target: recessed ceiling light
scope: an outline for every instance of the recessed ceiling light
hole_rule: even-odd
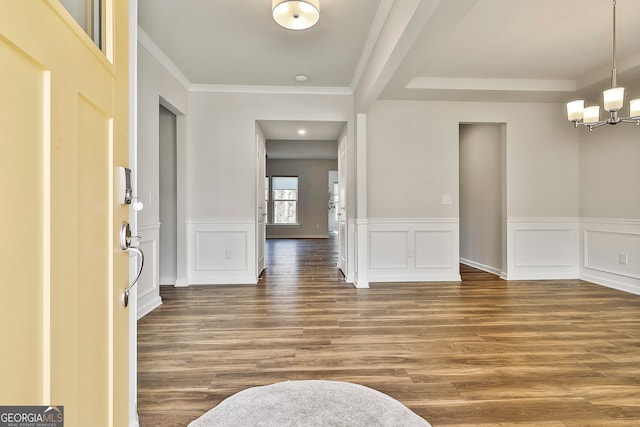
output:
[[[304,82],[308,81],[309,77],[309,76],[304,74],[300,74],[298,75],[297,75],[293,78],[298,82]]]
[[[306,130],[304,129],[299,129],[298,132],[299,135],[304,135],[306,134]]]

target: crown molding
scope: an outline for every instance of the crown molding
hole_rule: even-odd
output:
[[[148,51],[150,55],[160,63],[176,80],[182,84],[187,91],[190,91],[192,84],[184,74],[176,65],[155,43],[139,25],[138,27],[138,42]]]
[[[195,93],[233,93],[256,94],[283,94],[306,95],[329,95],[350,96],[354,95],[352,89],[348,87],[322,87],[300,86],[273,86],[239,85],[199,84],[195,84],[191,82],[171,59],[163,52],[140,26],[138,26],[138,41],[143,48],[185,88],[188,92]]]
[[[537,91],[560,92],[575,92],[577,83],[573,80],[552,80],[530,79],[500,79],[478,78],[458,78],[426,77],[420,76],[412,79],[406,86],[407,89],[464,90],[493,91]]]
[[[314,87],[284,86],[268,86],[246,85],[228,85],[206,84],[192,84],[190,88],[190,92],[203,93],[235,93],[258,94],[284,94],[307,95],[341,95],[346,96],[353,95],[353,91],[348,87]]]

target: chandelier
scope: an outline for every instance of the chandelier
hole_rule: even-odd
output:
[[[621,122],[634,123],[640,126],[640,98],[630,100],[630,116],[625,118],[618,117],[618,114],[622,107],[624,102],[624,87],[617,87],[616,52],[616,0],[612,0],[613,10],[613,60],[611,82],[611,88],[603,91],[604,109],[610,113],[610,118],[600,121],[600,105],[584,107],[584,100],[577,100],[566,103],[568,121],[573,122],[575,129],[580,124],[587,126],[590,131],[606,124],[615,125]]]

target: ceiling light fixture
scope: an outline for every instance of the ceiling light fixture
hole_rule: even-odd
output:
[[[619,117],[618,114],[622,107],[624,102],[624,87],[617,87],[616,52],[616,0],[612,0],[613,10],[613,59],[611,83],[611,88],[603,91],[604,108],[610,113],[610,117],[606,120],[600,121],[599,117],[600,109],[600,105],[584,107],[584,100],[569,101],[566,105],[568,120],[572,122],[576,128],[581,124],[587,126],[590,132],[595,128],[608,124],[614,125],[621,122],[634,123],[640,126],[640,97],[630,101],[630,117],[624,118]]]
[[[306,130],[304,129],[300,129],[297,131],[299,135],[304,135],[306,134]]]
[[[307,82],[309,78],[310,77],[304,74],[299,74],[294,77],[294,80],[301,83]]]
[[[319,19],[319,0],[272,0],[273,19],[282,27],[292,30],[305,30],[315,25]]]

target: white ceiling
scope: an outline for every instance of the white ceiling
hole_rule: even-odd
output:
[[[337,141],[346,123],[339,121],[293,121],[259,120],[258,123],[264,134],[266,140],[324,140]],[[304,134],[298,132],[302,130]]]
[[[138,0],[139,25],[178,67],[193,84],[205,84],[279,86],[294,85],[301,86],[346,87],[350,85],[380,0],[322,0],[320,4],[320,22],[310,29],[303,31],[286,30],[274,22],[271,15],[271,0]],[[296,83],[293,79],[296,74],[307,74],[310,80],[304,84]]]
[[[139,26],[194,85],[273,86],[275,90],[325,89],[359,94],[366,81],[370,97],[388,99],[561,102],[576,97],[576,92],[591,94],[598,103],[599,92],[609,84],[611,65],[612,0],[320,0],[320,22],[306,31],[290,31],[279,27],[271,18],[271,0],[139,0]],[[640,0],[617,0],[618,83],[640,80]],[[263,129],[268,139],[296,139],[277,133],[273,126]],[[311,76],[307,83],[296,83],[292,77],[301,73]]]

